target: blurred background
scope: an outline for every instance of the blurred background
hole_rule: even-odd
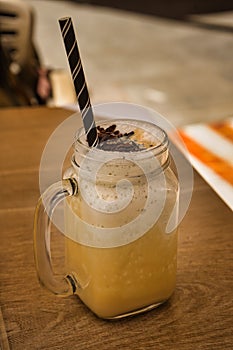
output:
[[[33,16],[33,27],[32,34],[33,42],[39,62],[39,69],[46,73],[51,90],[44,100],[35,103],[43,103],[57,106],[75,104],[75,98],[64,48],[58,24],[58,17],[71,16],[74,23],[84,68],[93,104],[109,101],[123,101],[136,103],[153,108],[162,114],[177,126],[195,122],[217,120],[232,115],[233,105],[233,2],[225,0],[192,0],[134,1],[130,0],[100,1],[96,0],[84,1],[21,0],[32,8]],[[17,76],[17,67],[12,66],[13,73]]]
[[[146,14],[179,19],[183,19],[191,14],[197,14],[232,10],[232,1],[226,0],[167,0],[159,1],[143,0],[145,1],[137,0],[134,1],[130,0],[88,0],[74,0],[75,2],[82,3],[87,3],[96,5],[105,6],[137,12]]]

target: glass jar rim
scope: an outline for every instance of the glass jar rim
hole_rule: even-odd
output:
[[[84,126],[78,129],[75,135],[75,140],[73,146],[75,151],[77,144],[82,149],[84,153],[88,152],[91,149],[95,149],[95,152],[106,152],[115,154],[117,153],[123,156],[128,153],[137,155],[140,154],[146,154],[153,151],[153,155],[156,156],[163,152],[164,150],[168,148],[169,142],[167,133],[163,129],[157,125],[148,121],[127,119],[126,117],[121,119],[107,119],[96,122],[96,126],[101,126],[105,124],[110,124],[108,123],[114,124],[118,122],[133,125],[134,122],[138,122],[150,127],[149,131],[153,136],[153,132],[151,132],[151,127],[155,130],[160,133],[161,139],[157,138],[158,144],[139,150],[135,151],[108,151],[101,149],[97,147],[90,147],[85,138],[85,142],[81,141],[81,137],[85,135]]]
[[[127,174],[128,179],[140,176],[143,174],[157,174],[164,170],[170,164],[168,146],[168,138],[166,132],[158,126],[152,123],[146,122],[142,120],[134,120],[123,118],[125,119],[112,119],[98,122],[97,125],[104,127],[116,124],[119,129],[122,126],[121,132],[134,128],[135,132],[139,128],[139,139],[141,136],[142,146],[144,141],[154,146],[133,151],[107,151],[97,147],[89,147],[87,143],[84,128],[79,129],[76,134],[76,141],[74,144],[74,155],[72,161],[73,166],[76,170],[81,169],[85,177],[93,176],[91,174],[99,169],[103,164],[107,167],[111,168],[109,174],[111,173],[110,178],[117,178],[122,176],[122,172]],[[104,168],[106,172],[102,174],[106,179],[107,168]],[[140,129],[147,134],[141,135],[140,136]],[[135,170],[135,165],[137,165],[137,170]],[[114,166],[114,170],[110,167]],[[133,164],[134,166],[128,166]]]

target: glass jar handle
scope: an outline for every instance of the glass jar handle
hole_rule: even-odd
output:
[[[54,274],[52,266],[50,247],[51,218],[56,207],[65,197],[77,194],[78,190],[78,186],[77,182],[74,178],[70,178],[55,183],[48,188],[42,195],[39,200],[35,211],[34,222],[34,253],[37,272],[40,283],[53,293],[59,296],[68,296],[74,294],[78,286],[77,280],[71,274],[59,278]]]

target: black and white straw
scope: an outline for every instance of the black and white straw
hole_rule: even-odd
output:
[[[74,28],[70,17],[60,18],[59,21],[60,27],[68,60],[73,82],[79,106],[83,121],[84,128],[86,133],[87,139],[89,146],[96,146],[98,142],[98,137],[91,104],[84,73],[79,52],[78,47],[77,41],[75,35]]]

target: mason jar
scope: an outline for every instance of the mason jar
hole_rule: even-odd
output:
[[[166,132],[154,124],[141,120],[113,119],[97,123],[98,130],[106,130],[114,125],[114,137],[94,148],[88,147],[83,127],[77,132],[71,160],[71,167],[66,172],[63,180],[54,184],[47,189],[39,201],[36,209],[34,231],[36,267],[41,284],[56,294],[66,296],[76,294],[90,310],[100,317],[106,319],[114,319],[136,314],[152,309],[165,302],[172,294],[175,288],[177,264],[177,245],[179,190],[177,178],[171,167],[168,138]],[[65,265],[66,275],[59,277],[55,275],[52,267],[50,247],[50,228],[52,215],[57,205],[64,200],[64,217]]]

